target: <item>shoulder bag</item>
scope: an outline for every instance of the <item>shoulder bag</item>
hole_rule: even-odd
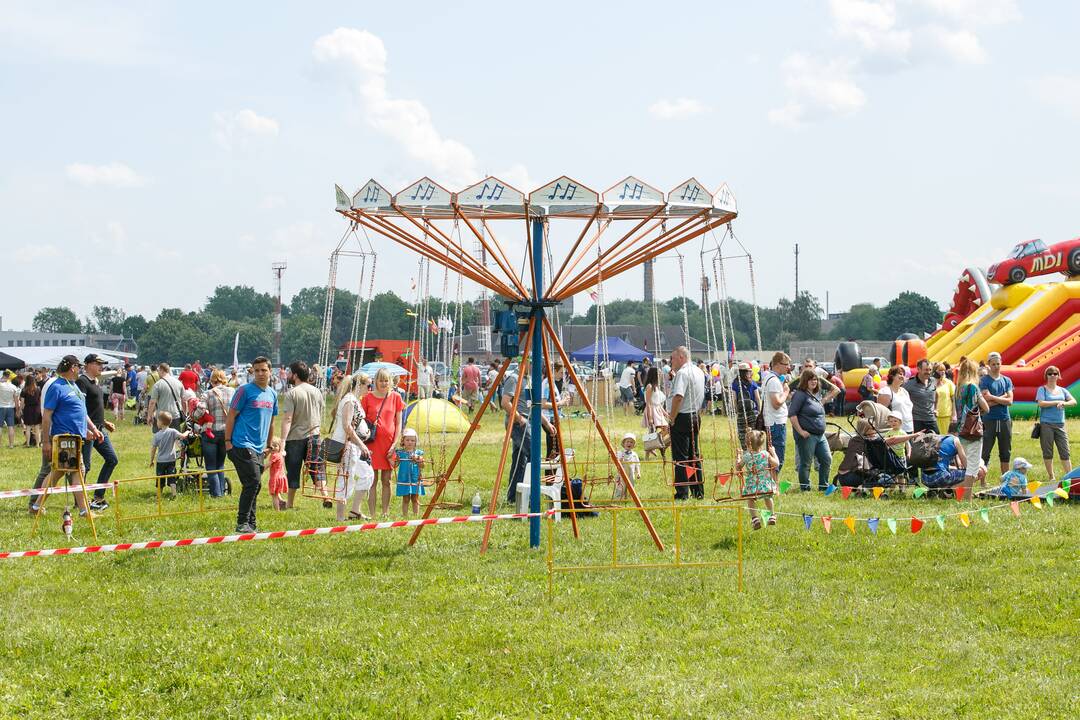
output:
[[[366,437],[359,438],[366,444],[375,441],[377,435],[381,413],[386,401],[387,401],[392,390],[387,392],[387,394],[383,399],[379,406],[379,410],[377,411],[375,420],[370,426],[369,432]]]

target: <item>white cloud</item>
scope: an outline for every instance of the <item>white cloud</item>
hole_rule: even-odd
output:
[[[1055,107],[1064,112],[1067,116],[1080,119],[1080,76],[1049,75],[1038,79],[1034,84],[1033,89],[1035,96],[1048,106]]]
[[[114,162],[104,165],[94,165],[75,163],[66,166],[67,177],[74,182],[87,186],[107,186],[121,188],[139,187],[146,184],[146,180],[128,165],[118,162]]]
[[[865,95],[852,78],[853,62],[841,58],[824,61],[793,53],[782,64],[790,99],[785,106],[769,111],[769,120],[774,124],[791,128],[800,127],[804,122],[827,114],[845,116],[855,114],[865,103]]]
[[[214,138],[220,146],[227,150],[231,150],[236,146],[245,147],[252,141],[259,138],[276,137],[279,132],[279,124],[275,119],[263,116],[249,109],[229,112],[222,111],[214,113]]]
[[[661,99],[649,106],[648,110],[651,115],[662,120],[681,119],[701,114],[707,109],[698,99],[686,98],[677,98],[673,100]]]
[[[942,26],[934,25],[926,28],[922,31],[922,35],[929,43],[930,47],[951,60],[963,64],[982,64],[987,61],[988,56],[977,35],[969,30],[951,30]]]
[[[58,248],[52,244],[30,243],[18,245],[14,251],[13,258],[17,263],[30,263],[60,257],[61,254]]]
[[[259,208],[263,210],[272,210],[284,207],[286,203],[285,198],[279,195],[272,194],[263,197],[259,204]]]
[[[481,178],[474,153],[463,143],[443,136],[438,130],[427,107],[420,101],[392,97],[387,88],[387,51],[381,39],[368,31],[351,28],[339,28],[317,39],[312,50],[316,62],[342,65],[351,73],[367,123],[399,144],[408,155],[430,166],[437,180],[449,186],[463,186]]]
[[[937,15],[963,26],[982,24],[998,25],[1018,21],[1022,17],[1015,0],[916,0],[915,4],[924,8]]]
[[[833,19],[835,32],[839,37],[853,39],[866,51],[891,56],[903,57],[910,51],[912,40],[910,31],[897,28],[897,16],[895,3],[890,1],[874,2],[867,0],[830,0],[830,9]]]

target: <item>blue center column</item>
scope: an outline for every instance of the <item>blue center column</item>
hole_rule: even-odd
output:
[[[530,513],[539,513],[541,508],[541,437],[542,433],[541,410],[543,363],[542,337],[545,312],[543,306],[535,305],[532,310],[534,329],[530,354],[531,379],[530,442],[529,456],[530,460]],[[533,291],[533,300],[539,302],[543,295],[543,221],[535,217],[532,221],[532,249],[534,284]],[[529,539],[531,548],[537,548],[540,544],[540,519],[538,515],[529,519]]]

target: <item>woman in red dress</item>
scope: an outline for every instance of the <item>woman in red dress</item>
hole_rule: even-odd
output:
[[[401,398],[392,388],[391,378],[387,369],[383,368],[378,370],[375,376],[374,389],[362,397],[361,404],[369,427],[375,428],[375,439],[367,444],[372,456],[371,463],[378,482],[372,488],[368,498],[369,515],[375,517],[376,495],[380,485],[382,490],[382,515],[384,519],[388,517],[391,495],[391,480],[393,472],[390,459],[394,454],[395,447],[400,436],[404,404]]]

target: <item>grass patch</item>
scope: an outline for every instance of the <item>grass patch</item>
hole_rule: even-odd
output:
[[[634,570],[559,575],[549,598],[544,554],[528,550],[525,523],[495,523],[489,554],[478,556],[481,524],[427,528],[416,547],[406,550],[407,531],[62,558],[0,561],[0,717],[159,718],[194,717],[521,717],[1050,718],[1074,716],[1080,703],[1080,599],[1078,510],[1063,503],[1042,512],[1026,507],[1020,522],[999,509],[985,526],[973,512],[969,530],[951,518],[944,533],[931,521],[917,537],[906,531],[906,517],[956,511],[956,501],[895,499],[876,501],[793,493],[778,499],[777,510],[835,516],[833,532],[805,531],[799,518],[781,517],[779,526],[744,537],[746,592],[736,593],[733,569]],[[231,533],[236,496],[224,500],[225,512],[138,521],[118,532],[108,513],[99,525],[101,543]],[[687,553],[695,560],[733,560],[735,524],[732,512],[686,512],[682,530]],[[57,547],[62,498],[54,496],[39,539],[32,541],[24,500],[6,500],[0,508],[0,548]],[[556,526],[559,564],[603,562],[612,554],[610,517],[582,520],[583,540],[573,542],[568,521]],[[464,465],[465,499],[492,486],[501,436],[498,418],[491,417],[470,444]],[[291,513],[274,513],[264,492],[259,509],[261,530],[333,524],[332,513],[309,499]],[[117,478],[145,474],[149,430],[125,425],[112,437],[121,459]],[[0,450],[0,489],[28,487],[39,463],[36,449]],[[658,558],[635,514],[621,514],[619,553],[627,561]],[[706,424],[707,476],[727,466],[723,418]],[[900,533],[893,538],[883,522],[876,538],[862,524],[853,538],[840,522],[845,515],[900,518]],[[1027,422],[1015,423],[1015,451],[1034,461],[1040,456]],[[150,483],[125,493],[125,511],[153,507]],[[660,499],[671,491],[648,469],[641,494]],[[574,446],[582,454],[587,446],[584,420],[573,420]],[[673,533],[671,513],[654,512],[657,528],[667,540]],[[638,418],[617,417],[615,431],[638,430]],[[86,525],[77,522],[75,545],[90,542]],[[796,485],[791,457],[783,476]],[[424,449],[442,454],[436,439]]]

